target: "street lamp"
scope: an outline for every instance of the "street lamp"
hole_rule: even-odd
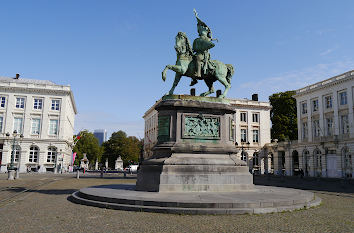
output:
[[[16,153],[16,139],[18,135],[22,141],[23,137],[24,137],[23,134],[18,134],[16,130],[14,130],[12,136],[13,134],[13,142],[12,146],[11,159],[10,166],[8,170],[8,180],[14,180],[15,176],[14,178],[15,172],[14,161]],[[6,137],[8,138],[10,137],[10,133],[6,133]],[[19,178],[19,176],[18,174],[16,178]],[[20,161],[20,158],[19,159]],[[19,174],[19,171],[18,172]]]
[[[244,149],[245,149],[244,145],[246,144],[246,148],[248,149],[250,144],[249,142],[245,143],[245,141],[241,140],[241,159],[242,161],[242,157],[246,154],[243,153],[245,153]],[[235,144],[236,148],[238,145],[238,144],[236,141]],[[248,166],[248,163],[247,164]]]

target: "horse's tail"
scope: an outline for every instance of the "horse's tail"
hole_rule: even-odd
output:
[[[234,73],[234,67],[230,64],[226,64],[227,70],[227,74],[226,78],[228,83],[231,84],[231,80]]]

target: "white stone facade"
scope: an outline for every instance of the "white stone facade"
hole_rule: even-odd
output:
[[[238,157],[243,160],[246,161],[250,168],[250,172],[255,172],[264,173],[268,163],[263,157],[268,155],[262,151],[263,146],[271,142],[270,131],[270,102],[265,102],[255,101],[244,99],[229,99],[231,105],[235,107],[236,112],[234,116],[234,139],[235,145],[239,150]],[[145,121],[144,140],[144,158],[149,158],[152,154],[152,148],[157,143],[158,129],[158,112],[153,108],[162,100],[159,100],[145,113],[143,117]]]
[[[298,134],[298,141],[280,143],[271,145],[273,148],[275,173],[283,173],[287,175],[295,175],[302,171],[305,176],[325,177],[336,178],[352,178],[354,174],[353,169],[354,166],[352,156],[354,152],[354,118],[353,114],[354,90],[354,71],[350,71],[345,73],[297,90],[295,96],[297,104]]]
[[[19,79],[0,77],[0,155],[1,163],[0,172],[6,172],[11,160],[11,154],[13,147],[13,130],[23,134],[24,138],[16,141],[15,166],[19,168],[22,173],[30,170],[41,172],[62,170],[67,171],[72,159],[72,150],[75,116],[77,113],[75,102],[70,86],[58,85],[49,81],[25,79],[19,78]],[[5,135],[10,132],[10,136]]]

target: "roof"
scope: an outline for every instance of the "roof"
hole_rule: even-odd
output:
[[[297,97],[304,94],[318,90],[322,88],[325,88],[329,86],[335,85],[342,82],[349,80],[354,78],[354,70],[352,70],[339,75],[338,75],[322,81],[306,86],[297,90],[296,89],[296,94],[292,97]]]
[[[56,89],[62,91],[69,92],[70,97],[72,102],[75,114],[77,114],[77,109],[72,90],[71,91],[70,85],[60,85],[48,80],[41,80],[31,79],[21,78],[15,79],[17,78],[6,77],[0,76],[0,83],[3,83],[2,86],[10,86],[15,85],[21,87],[28,87],[33,88],[31,84],[37,85],[39,86],[35,86],[35,88],[46,89]],[[15,84],[10,84],[12,83],[17,83]]]
[[[21,78],[17,79],[13,78],[5,77],[0,76],[0,82],[4,82],[19,83],[24,83],[41,84],[54,85],[58,85],[48,80],[43,80],[29,79]]]

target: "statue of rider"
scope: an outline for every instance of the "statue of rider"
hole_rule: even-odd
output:
[[[210,56],[209,49],[214,47],[216,45],[210,41],[214,40],[218,40],[212,38],[212,33],[209,27],[199,18],[197,13],[195,9],[194,8],[194,13],[196,17],[197,21],[197,26],[199,37],[194,40],[193,45],[193,52],[195,52],[195,68],[196,72],[195,73],[193,78],[192,76],[192,81],[190,85],[191,86],[195,85],[198,82],[197,79],[202,77],[203,74],[206,74],[209,64],[209,68],[211,66],[210,61]]]

